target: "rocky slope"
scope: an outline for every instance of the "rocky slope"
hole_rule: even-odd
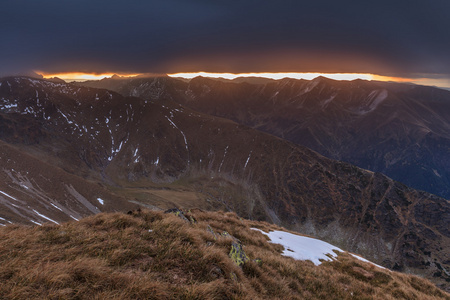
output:
[[[107,87],[125,95],[133,95],[155,100],[164,97],[169,97],[186,106],[205,113],[227,118],[308,147],[330,158],[349,162],[360,167],[385,174],[414,188],[427,191],[450,199],[450,92],[436,88],[403,84],[357,80],[351,81],[336,81],[321,77],[311,81],[286,79],[255,84],[246,82],[218,80],[198,77],[186,83],[169,78],[106,79],[97,82],[82,83],[99,87]]]
[[[432,195],[411,189],[380,174],[363,170],[346,163],[330,160],[308,149],[230,121],[196,112],[182,106],[162,94],[157,102],[146,99],[122,96],[111,91],[21,77],[0,79],[0,95],[1,139],[16,149],[77,178],[106,185],[116,198],[97,193],[89,187],[89,196],[82,195],[93,204],[99,197],[113,209],[119,210],[130,205],[123,200],[123,195],[134,204],[164,206],[164,194],[176,190],[180,199],[172,200],[174,204],[184,203],[184,207],[191,207],[194,200],[197,207],[235,211],[244,217],[269,221],[320,237],[341,247],[362,254],[378,263],[390,268],[424,274],[444,286],[449,270],[449,201]],[[17,199],[27,201],[18,190],[8,189],[3,192]],[[11,151],[7,159],[23,160]],[[27,218],[16,216],[17,220],[29,222]],[[192,201],[185,199],[189,194],[194,196]],[[60,221],[57,215],[52,215],[54,221]],[[6,174],[12,171],[8,168],[2,171]],[[150,189],[155,197],[148,197]],[[47,178],[52,182],[58,179]]]
[[[1,141],[0,142],[0,226],[16,223],[30,223],[39,225],[45,222],[59,223],[63,221],[78,220],[83,217],[105,211],[125,210],[135,207],[122,198],[109,192],[104,186],[84,179],[69,173],[53,165],[43,162],[39,158]]]

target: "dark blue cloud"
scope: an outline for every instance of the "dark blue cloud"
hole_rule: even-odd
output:
[[[132,0],[124,1],[6,0],[1,4],[0,35],[2,42],[0,49],[0,64],[2,73],[33,69],[55,72],[67,71],[160,72],[194,71],[203,70],[220,72],[279,71],[367,72],[402,75],[420,73],[450,75],[450,35],[446,32],[450,26],[450,1],[332,1],[328,0],[304,1],[255,1],[251,0],[231,1],[174,0],[154,1]]]

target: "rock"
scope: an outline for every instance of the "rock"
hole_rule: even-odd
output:
[[[207,226],[207,231],[211,233],[213,236],[215,241],[216,239],[217,241],[217,236],[213,229],[210,227],[210,225]]]
[[[171,208],[173,209],[169,209],[164,212],[165,213],[172,213],[184,220],[184,221],[189,222],[190,222],[186,217],[182,211],[180,209],[176,208]]]
[[[250,260],[249,259],[247,255],[246,255],[240,242],[233,241],[231,247],[231,249],[229,255],[232,260],[239,266],[243,265],[245,263]]]

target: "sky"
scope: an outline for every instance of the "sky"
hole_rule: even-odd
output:
[[[36,71],[46,74],[56,74],[65,72],[127,74],[196,72],[238,73],[283,72],[346,73],[365,73],[415,79],[422,78],[450,86],[450,17],[450,1],[446,0],[397,0],[393,1],[317,0],[313,1],[293,0],[266,1],[262,0],[211,0],[111,0],[107,1],[91,0],[3,0],[1,4],[0,33],[0,76]]]

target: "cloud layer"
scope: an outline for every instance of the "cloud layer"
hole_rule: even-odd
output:
[[[141,0],[121,1],[117,0],[103,1],[6,0],[1,4],[3,13],[0,22],[0,36],[2,43],[0,50],[0,73],[19,73],[25,70],[40,70],[50,73],[73,71],[89,72],[160,73],[207,71],[212,72],[343,72],[372,73],[401,76],[421,76],[427,74],[439,77],[448,77],[450,70],[450,36],[447,31],[450,26],[450,2],[446,0],[420,1],[338,1],[334,0],[298,1],[260,1],[247,0],[233,1],[175,0],[147,1]]]

